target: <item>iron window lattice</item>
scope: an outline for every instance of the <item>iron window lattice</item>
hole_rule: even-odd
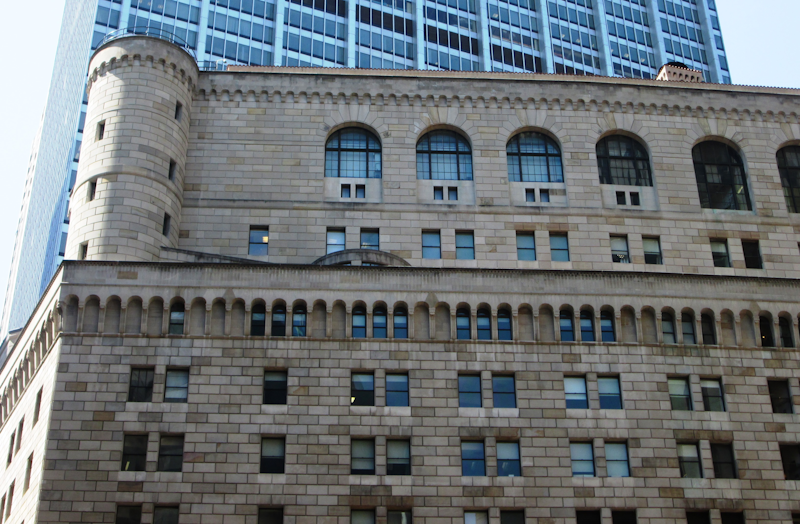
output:
[[[421,138],[417,145],[417,178],[431,180],[472,180],[473,175],[472,170],[471,148],[465,139],[460,135],[452,131],[440,130],[429,133]]]
[[[719,142],[707,141],[695,146],[692,151],[697,184],[702,208],[740,210],[751,210],[751,206],[743,161],[737,152],[731,147]]]
[[[597,143],[596,151],[601,184],[608,184],[638,186],[652,186],[652,180],[648,154],[644,147],[637,141],[627,136],[615,135],[603,139]]]
[[[543,134],[534,132],[525,132],[517,135],[510,140],[507,146],[507,157],[509,181],[524,182],[563,182],[563,172],[560,148],[552,139]]]
[[[325,176],[339,178],[381,178],[381,146],[376,136],[367,130],[358,128],[350,128],[340,130],[334,133],[326,144]]]

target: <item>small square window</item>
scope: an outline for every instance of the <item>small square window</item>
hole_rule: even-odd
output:
[[[443,200],[443,187],[440,187],[436,186],[438,187],[434,187],[434,200]]]
[[[563,233],[551,233],[550,235],[551,261],[566,262],[570,261],[568,238],[567,234]]]
[[[128,400],[130,402],[151,402],[152,398],[154,371],[152,368],[135,368],[131,370],[130,386]]]
[[[351,474],[375,475],[375,451],[374,440],[358,439],[351,440]]]
[[[535,237],[533,232],[517,232],[516,236],[518,260],[525,261],[536,261]]]
[[[744,255],[746,268],[755,269],[762,269],[763,267],[759,245],[759,241],[742,241],[742,247]]]
[[[474,237],[473,232],[457,232],[455,240],[456,242],[456,258],[460,260],[475,260],[475,254]]]
[[[700,457],[697,443],[689,443],[687,444],[677,444],[677,451],[679,462],[680,473],[682,478],[702,478],[702,468],[700,462]]]
[[[456,187],[448,187],[448,200],[451,201],[457,201],[458,199],[458,188]]]
[[[164,398],[164,402],[179,403],[184,403],[188,401],[189,370],[185,369],[167,370],[166,377],[166,384]]]
[[[628,457],[627,443],[611,442],[605,443],[607,471],[608,477],[630,477],[630,472]]]
[[[458,377],[459,397],[459,407],[465,408],[478,407],[482,407],[481,384],[480,376],[476,375],[462,375]]]
[[[441,248],[440,231],[422,231],[422,259],[441,259]]]
[[[733,447],[731,444],[716,444],[712,443],[710,446],[715,475],[715,478],[720,478],[733,479],[737,478]]]
[[[520,448],[518,442],[497,442],[497,460],[498,476],[521,476]]]
[[[716,267],[731,267],[730,259],[726,240],[711,240],[710,244],[711,248],[714,265]]]
[[[365,185],[356,185],[356,198],[363,199],[365,198]]]
[[[630,193],[630,197],[631,205],[634,206],[640,206],[640,194],[637,192],[632,192]]]
[[[266,473],[281,474],[285,472],[285,438],[262,438],[261,453],[260,473]]]
[[[691,392],[688,378],[670,378],[668,381],[668,386],[671,405],[671,410],[682,411],[692,411]]]
[[[646,264],[658,265],[663,264],[662,256],[660,246],[660,239],[656,237],[657,238],[643,238],[643,243],[645,263]]]
[[[266,371],[264,377],[263,404],[270,405],[285,405],[287,402],[287,373],[284,371]]]
[[[341,198],[351,198],[351,185],[346,184],[342,184],[344,185],[341,185]]]
[[[616,193],[616,197],[617,205],[627,205],[626,194],[624,191],[617,191]]]
[[[162,436],[160,441],[157,471],[172,472],[178,472],[182,471],[184,440],[184,436]]]
[[[775,380],[773,381],[768,381],[768,386],[773,413],[786,413],[790,414],[793,412],[792,405],[792,399],[788,381],[784,380]]]
[[[283,524],[283,508],[260,508],[258,515],[258,524]]]
[[[515,381],[513,376],[505,376],[501,375],[492,377],[493,399],[494,408],[516,408],[515,387]]]
[[[408,374],[386,374],[386,405],[403,407],[409,406],[409,389]]]
[[[166,236],[168,237],[170,233],[171,227],[171,217],[169,214],[165,213],[162,226],[162,235]]]
[[[374,374],[370,373],[353,373],[351,379],[351,406],[374,406]]]
[[[622,404],[620,382],[618,377],[598,377],[598,384],[600,404],[600,409],[622,409]]]
[[[572,473],[574,477],[595,477],[595,471],[592,443],[588,442],[572,442],[570,445],[570,453],[572,468]]]
[[[268,256],[269,252],[269,228],[267,227],[251,226],[249,234],[249,247],[248,254],[251,256]]]
[[[462,476],[485,476],[485,460],[484,443],[481,441],[468,441],[461,443],[462,469]]]
[[[123,448],[121,471],[145,471],[146,467],[146,460],[148,441],[148,435],[124,435]]]
[[[410,450],[410,442],[406,440],[387,440],[387,475],[411,475]]]
[[[327,237],[326,254],[329,254],[342,251],[345,249],[345,231],[338,229],[329,229],[327,232]]]
[[[545,203],[549,203],[550,201],[550,197],[549,190],[547,189],[542,189],[539,191],[540,201],[540,202]]]
[[[711,411],[724,412],[725,408],[723,394],[723,387],[721,381],[718,379],[701,379],[701,385],[704,407],[704,411]]]
[[[564,377],[564,384],[566,404],[566,409],[588,409],[588,401],[586,383],[585,377]]]
[[[141,517],[142,513],[141,506],[118,506],[116,514],[115,524],[141,524]]]
[[[155,507],[154,514],[153,524],[179,524],[179,508],[175,507]]]
[[[531,188],[526,188],[525,190],[526,202],[535,202],[535,189]]]

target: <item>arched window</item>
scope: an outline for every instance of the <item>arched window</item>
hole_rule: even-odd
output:
[[[185,305],[183,301],[181,301],[173,304],[170,309],[169,326],[169,335],[184,335]]]
[[[251,316],[251,328],[250,332],[251,336],[265,336],[266,313],[265,304],[258,304],[253,306]]]
[[[492,340],[491,318],[491,314],[489,310],[482,308],[477,310],[477,336],[478,340]]]
[[[353,309],[352,316],[352,338],[366,338],[366,309],[362,306],[358,306]]]
[[[696,341],[694,321],[694,317],[689,313],[682,313],[681,318],[682,323],[683,343],[686,345],[695,345]]]
[[[524,132],[513,137],[507,144],[507,151],[508,177],[509,181],[526,182],[563,182],[563,176],[561,152],[557,144],[550,138],[543,134],[534,132]]]
[[[382,307],[373,309],[373,338],[387,338],[387,311]]]
[[[785,199],[788,210],[793,213],[800,213],[800,146],[787,146],[778,151],[777,156],[777,161]]]
[[[792,336],[791,324],[789,320],[784,317],[779,317],[779,326],[780,330],[781,342],[782,347],[794,347]]]
[[[772,330],[772,323],[770,318],[766,316],[762,315],[759,318],[759,323],[761,339],[761,347],[775,347],[774,340]]]
[[[663,344],[676,344],[675,328],[673,314],[664,312],[662,315],[662,324]]]
[[[467,340],[471,339],[470,313],[468,309],[464,308],[458,308],[456,315],[456,320],[457,340]]]
[[[703,341],[703,345],[716,345],[716,337],[714,321],[710,314],[701,314],[701,326]]]
[[[610,311],[601,311],[600,319],[601,335],[601,340],[604,342],[616,342],[614,317],[614,313]]]
[[[560,312],[560,326],[561,342],[575,342],[573,318],[573,314],[571,310],[563,309]]]
[[[420,139],[417,145],[417,179],[445,180],[472,180],[472,169],[471,148],[465,139],[460,135],[452,131],[438,130],[427,134]]]
[[[692,151],[698,191],[702,208],[741,210],[750,210],[751,206],[746,181],[744,165],[740,156],[733,148],[722,143],[714,141],[706,141],[695,146]]]
[[[593,313],[589,310],[582,310],[580,313],[580,320],[581,338],[582,342],[595,342],[594,326],[593,319]]]
[[[381,146],[376,136],[367,130],[359,128],[348,128],[337,131],[331,136],[326,144],[325,177],[354,178],[381,178]]]
[[[505,309],[499,309],[497,317],[498,340],[513,340],[512,322],[510,310]]]
[[[393,324],[394,332],[393,337],[397,339],[404,339],[408,338],[408,314],[406,308],[398,307],[394,309],[393,320]]]
[[[307,313],[305,305],[298,305],[293,308],[292,315],[292,337],[305,337],[307,332]]]
[[[286,308],[282,305],[277,305],[272,310],[271,336],[286,336]]]
[[[596,147],[596,151],[601,184],[608,184],[638,186],[652,186],[652,180],[648,153],[642,144],[630,137],[622,135],[612,135],[600,140]]]

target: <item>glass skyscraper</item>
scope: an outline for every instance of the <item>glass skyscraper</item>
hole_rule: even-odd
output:
[[[68,202],[79,159],[85,113],[85,78],[89,55],[107,33],[127,27],[169,32],[184,40],[206,66],[223,68],[227,64],[526,72],[613,76],[653,79],[661,65],[674,61],[702,71],[707,82],[731,83],[715,0],[120,0],[67,0],[48,101],[31,158],[2,318],[3,337],[24,324],[63,257],[68,227]]]

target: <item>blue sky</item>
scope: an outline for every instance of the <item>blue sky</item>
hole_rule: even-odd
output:
[[[0,83],[0,114],[5,122],[0,128],[0,156],[4,161],[2,172],[4,186],[0,194],[0,300],[4,297],[30,149],[46,99],[49,86],[60,22],[64,4],[64,0],[38,0],[22,2],[5,2],[3,9],[6,20],[18,22],[6,24],[0,35],[0,49],[19,50],[19,56],[6,58],[3,69],[4,81]],[[800,88],[800,69],[798,65],[796,41],[800,16],[800,0],[716,0],[723,32],[733,82],[737,84]],[[37,20],[34,32],[27,20]]]

